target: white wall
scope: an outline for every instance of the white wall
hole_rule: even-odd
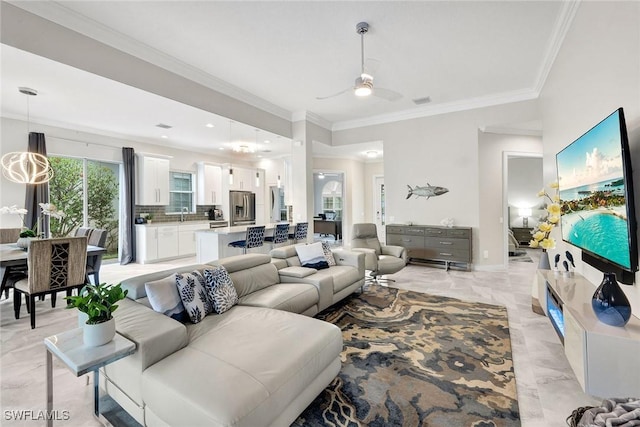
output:
[[[378,140],[384,141],[384,168],[388,223],[402,223],[408,221],[418,224],[438,225],[444,217],[454,218],[456,225],[470,226],[474,228],[473,263],[480,261],[479,252],[480,244],[478,230],[480,224],[479,211],[479,189],[485,177],[479,174],[478,155],[478,129],[491,125],[532,121],[539,118],[536,101],[528,101],[472,110],[334,132],[333,145]],[[428,183],[449,188],[449,193],[427,200],[423,198],[407,200],[407,185],[424,185]],[[501,206],[502,196],[499,189],[491,195],[491,203]]]
[[[546,82],[540,97],[544,128],[544,167],[545,183],[557,179],[554,163],[555,154],[620,106],[624,108],[630,140],[630,148],[634,170],[636,209],[640,200],[640,83],[640,2],[582,2]],[[636,286],[621,286],[631,301],[634,316],[640,314],[640,275],[636,274]],[[602,280],[602,274],[588,265],[578,262],[578,270],[596,285]],[[559,243],[556,251],[571,250],[575,259],[580,260],[579,250],[561,242],[559,230],[555,228],[554,236]]]

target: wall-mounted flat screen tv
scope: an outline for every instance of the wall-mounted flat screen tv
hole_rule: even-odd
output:
[[[633,283],[633,274],[638,268],[638,257],[636,233],[636,224],[631,166],[627,133],[623,110],[619,108],[556,155],[556,159],[559,182],[559,192],[562,209],[561,224],[562,240],[583,250],[583,260],[601,270],[617,272],[618,280]]]

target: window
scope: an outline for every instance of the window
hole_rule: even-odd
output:
[[[324,186],[322,192],[322,201],[323,213],[327,214],[327,219],[341,219],[342,215],[342,184],[336,181],[329,181]]]
[[[49,184],[49,193],[50,201],[59,209],[65,212],[65,216],[59,220],[52,217],[50,221],[52,237],[73,236],[78,227],[88,227],[107,230],[107,238],[106,243],[107,253],[102,259],[117,258],[119,234],[119,184],[120,164],[85,159],[49,156],[49,160],[55,174]]]
[[[167,214],[181,213],[186,206],[188,212],[194,212],[195,205],[194,200],[195,193],[194,190],[194,174],[186,172],[171,172],[170,173],[169,205],[166,209]]]

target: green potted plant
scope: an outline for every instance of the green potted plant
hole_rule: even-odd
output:
[[[65,298],[68,302],[68,308],[77,308],[80,312],[85,314],[86,321],[83,327],[83,335],[84,343],[88,346],[94,347],[106,344],[114,338],[115,334],[115,320],[111,314],[118,308],[117,302],[125,298],[128,292],[127,290],[122,290],[121,285],[107,285],[106,283],[96,284],[97,285],[88,284],[83,287],[78,296],[70,296]]]

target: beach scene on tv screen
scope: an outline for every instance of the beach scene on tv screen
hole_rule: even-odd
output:
[[[618,114],[617,111],[557,155],[559,193],[562,208],[561,225],[562,235],[564,240],[623,267],[630,268],[630,257],[622,156]]]

